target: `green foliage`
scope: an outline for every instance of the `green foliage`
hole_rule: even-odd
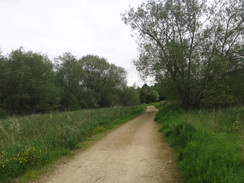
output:
[[[3,119],[0,120],[0,182],[6,182],[24,173],[28,170],[52,162],[57,158],[66,154],[71,150],[79,148],[78,144],[95,134],[113,127],[118,124],[122,123],[144,112],[145,110],[145,106],[135,106],[131,107],[121,107],[111,108],[91,109],[69,112],[42,114],[35,114],[18,118],[14,117]]]
[[[84,72],[85,73],[83,82],[84,84],[85,89],[87,89],[91,92],[95,92],[95,99],[97,102],[97,106],[102,107],[106,107],[113,106],[117,104],[119,104],[119,94],[123,92],[123,90],[126,86],[126,73],[124,69],[113,64],[108,63],[106,59],[96,56],[92,55],[88,55],[83,57],[78,61],[82,64],[82,68]]]
[[[1,68],[2,74],[0,88],[0,97],[1,101],[0,108],[10,113],[19,114],[26,114],[36,112],[44,112],[56,109],[58,105],[59,101],[59,92],[58,88],[54,85],[54,79],[53,66],[46,56],[41,54],[30,52],[32,51],[26,52],[21,48],[12,52],[9,56],[0,60],[2,67]]]
[[[35,53],[31,51],[26,52],[22,47],[13,51],[7,56],[0,55],[0,118],[10,115],[19,115],[35,113],[43,113],[59,109],[64,111],[80,109],[81,108],[91,108],[108,107],[120,105],[134,105],[138,104],[138,95],[130,88],[126,86],[126,73],[124,69],[108,62],[106,59],[98,56],[91,55],[87,55],[79,59],[67,52],[55,59],[55,64],[52,64],[46,55],[39,53]]]
[[[47,154],[42,148],[28,147],[28,148],[20,150],[14,154],[13,149],[8,149],[8,151],[4,151],[0,152],[0,163],[1,161],[0,168],[0,175],[1,173],[0,179],[1,183],[11,178],[9,177],[16,177],[22,174],[30,168],[40,166],[46,163],[48,156],[47,158]]]
[[[62,97],[61,101],[60,106],[61,109],[66,110],[76,109],[80,108],[80,101],[82,100],[81,91],[82,87],[80,84],[82,81],[84,74],[82,71],[81,65],[75,57],[70,53],[65,53],[62,55],[55,59],[56,63],[56,80],[57,84],[61,89],[62,93]]]
[[[135,32],[140,53],[138,59],[134,61],[135,66],[143,77],[151,76],[164,87],[164,95],[169,99],[180,100],[185,108],[204,107],[225,107],[237,104],[243,104],[243,77],[243,36],[244,30],[243,9],[244,3],[240,0],[220,0],[213,3],[203,0],[189,0],[185,1],[177,0],[150,0],[136,8],[131,8],[123,14],[123,21]],[[241,88],[239,92],[237,88]]]
[[[140,94],[139,92],[140,98],[140,102],[143,103],[150,103],[157,102],[159,99],[159,95],[155,90],[154,91],[152,87],[150,87],[146,84],[144,84],[140,90]]]
[[[122,94],[121,99],[121,104],[125,106],[129,106],[138,105],[140,102],[139,95],[135,88],[133,87],[129,87],[125,88]]]
[[[225,183],[234,182],[244,182],[244,160],[243,156],[244,138],[243,139],[244,131],[244,119],[243,112],[244,108],[231,108],[223,110],[205,110],[185,112],[175,105],[169,104],[162,104],[160,110],[156,116],[156,120],[163,125],[162,130],[168,142],[171,144],[178,154],[178,163],[182,170],[184,181],[193,183],[218,182]]]
[[[126,73],[124,69],[113,64],[108,63],[106,59],[93,55],[86,55],[80,59],[76,59],[71,53],[66,53],[56,59],[57,67],[57,73],[56,71],[57,78],[57,82],[60,88],[62,88],[62,92],[61,109],[65,109],[92,108],[105,107],[114,106],[120,104],[120,96],[123,95],[124,90],[126,87]]]

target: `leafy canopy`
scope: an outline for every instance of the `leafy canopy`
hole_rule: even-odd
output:
[[[124,23],[130,26],[137,38],[137,42],[139,46],[139,59],[134,61],[136,67],[143,77],[153,76],[158,83],[164,83],[164,85],[170,85],[171,91],[167,91],[165,94],[175,93],[175,99],[180,99],[186,108],[200,106],[209,105],[212,99],[218,97],[218,99],[210,105],[218,105],[222,102],[227,103],[237,102],[240,96],[234,96],[231,92],[232,86],[228,84],[227,80],[233,80],[243,72],[243,57],[244,49],[243,42],[244,28],[243,24],[244,18],[244,3],[240,0],[222,0],[211,2],[204,0],[157,0],[150,0],[146,3],[142,3],[138,8],[131,8],[122,15]]]

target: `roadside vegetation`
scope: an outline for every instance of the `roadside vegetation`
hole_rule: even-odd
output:
[[[139,57],[133,61],[142,78],[154,78],[155,86],[144,85],[140,88],[127,86],[126,71],[122,68],[108,62],[105,58],[94,55],[86,55],[81,58],[77,58],[69,52],[65,53],[51,61],[46,54],[25,51],[22,47],[6,55],[0,54],[0,119],[0,182],[5,182],[22,174],[32,167],[37,167],[50,162],[61,154],[65,154],[69,150],[77,148],[77,144],[93,134],[109,127],[119,119],[125,119],[130,116],[137,115],[143,111],[143,107],[114,107],[118,106],[132,106],[141,103],[151,103],[161,100],[179,101],[179,107],[172,104],[162,104],[156,118],[163,126],[162,131],[179,155],[178,161],[186,183],[209,182],[244,182],[244,142],[243,126],[244,84],[244,48],[243,44],[244,26],[243,10],[244,3],[240,0],[218,0],[214,1],[196,0],[150,0],[135,8],[130,8],[122,16],[124,23],[131,27],[136,38],[139,50]]]
[[[191,183],[221,182],[222,183],[239,183],[244,182],[244,107],[236,107],[214,110],[194,110],[188,111],[182,110],[178,105],[166,103],[165,104],[157,105],[159,111],[156,116],[156,121],[163,125],[162,126],[161,131],[178,155],[178,164],[184,178],[184,182]]]
[[[26,171],[37,168],[50,163],[67,154],[72,150],[79,148],[84,141],[93,135],[110,129],[116,125],[127,121],[144,112],[146,107],[142,104],[141,106],[92,109],[81,110],[70,112],[61,112],[46,114],[36,114],[19,117],[11,117],[0,120],[0,182],[9,182],[18,176],[23,175]]]

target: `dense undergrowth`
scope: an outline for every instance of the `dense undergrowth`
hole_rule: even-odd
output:
[[[156,116],[156,121],[162,124],[161,130],[166,138],[166,139],[172,146],[178,154],[178,163],[183,175],[184,182],[191,183],[240,183],[244,182],[244,108],[232,108],[217,110],[203,110],[189,111],[187,112],[180,109],[177,105],[171,104],[162,104],[159,111]]]
[[[140,106],[128,107],[106,108],[87,110],[82,110],[70,112],[54,113],[40,115],[36,114],[22,117],[13,117],[0,120],[0,183],[10,182],[15,178],[23,174],[28,170],[43,166],[44,164],[48,164],[68,153],[70,150],[77,149],[80,143],[93,135],[111,128],[118,124],[122,123],[144,112],[145,110],[145,106]]]

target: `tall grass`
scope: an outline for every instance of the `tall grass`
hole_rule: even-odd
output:
[[[133,107],[127,107],[107,108],[75,111],[71,112],[53,113],[41,115],[37,114],[21,117],[13,117],[0,120],[0,182],[7,182],[24,173],[29,169],[49,163],[52,159],[53,153],[57,156],[56,152],[60,152],[64,153],[68,150],[77,149],[77,144],[96,133],[105,129],[110,128],[117,124],[121,123],[140,114],[145,111],[145,106],[135,106]]]
[[[167,140],[173,147],[178,154],[178,160],[179,166],[182,170],[183,175],[185,182],[190,183],[240,183],[244,182],[244,137],[244,108],[232,108],[220,110],[213,110],[183,111],[178,107],[172,104],[163,104],[160,109],[156,117],[157,121],[162,124],[162,129],[161,129]]]

